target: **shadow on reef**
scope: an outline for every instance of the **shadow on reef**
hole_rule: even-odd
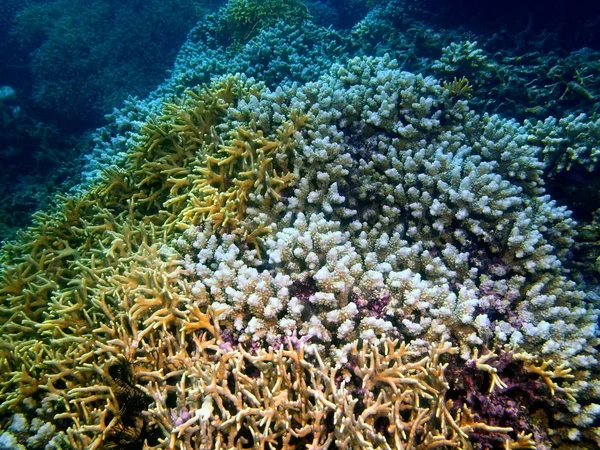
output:
[[[574,268],[584,281],[597,285],[600,281],[600,262],[598,261],[600,241],[600,181],[598,177],[598,170],[588,171],[578,164],[569,170],[557,173],[547,179],[547,192],[561,204],[566,205],[573,213],[573,218],[578,222],[577,233],[571,253],[571,268]]]
[[[29,224],[32,215],[37,211],[48,207],[57,192],[66,190],[78,180],[82,164],[82,155],[91,149],[91,142],[88,135],[75,128],[69,130],[61,129],[50,115],[31,110],[14,98],[0,100],[0,164],[3,168],[0,172],[0,243],[14,237],[16,232]]]
[[[111,429],[107,436],[104,446],[104,450],[140,450],[144,448],[144,441],[153,446],[158,444],[156,433],[149,429],[142,416],[142,412],[148,408],[152,402],[152,398],[139,388],[136,384],[131,363],[126,358],[122,358],[107,369],[114,382],[113,388],[119,408],[116,426]]]

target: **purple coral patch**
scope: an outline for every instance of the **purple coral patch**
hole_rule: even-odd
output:
[[[542,417],[544,422],[553,421],[553,412],[564,409],[565,404],[562,400],[552,397],[546,384],[536,375],[524,370],[522,362],[514,360],[511,352],[498,351],[498,356],[487,363],[497,369],[498,375],[507,386],[503,388],[496,387],[490,393],[491,375],[487,372],[477,369],[474,361],[465,362],[456,356],[452,358],[446,370],[446,375],[449,385],[447,397],[453,401],[453,408],[456,413],[465,404],[474,415],[474,420],[484,422],[490,426],[509,427],[514,430],[509,436],[514,440],[518,432],[531,433],[539,449],[542,442],[547,441],[548,437],[536,423]],[[475,449],[504,449],[507,436],[501,433],[490,433],[479,432],[470,434]],[[531,420],[534,415],[538,420]]]

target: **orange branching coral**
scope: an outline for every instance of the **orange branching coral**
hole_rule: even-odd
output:
[[[457,349],[446,343],[433,346],[427,355],[418,355],[402,342],[384,341],[380,345],[354,342],[347,356],[348,363],[334,363],[314,346],[289,342],[287,347],[249,352],[240,347],[232,347],[221,340],[217,311],[210,308],[204,312],[192,304],[169,312],[171,321],[155,320],[173,300],[158,294],[168,288],[182,298],[189,287],[178,282],[170,262],[161,262],[156,253],[149,252],[141,258],[131,274],[113,277],[114,293],[124,310],[110,326],[104,325],[93,331],[99,338],[92,346],[92,357],[75,361],[75,369],[88,374],[87,386],[71,384],[58,395],[69,399],[72,409],[59,418],[73,420],[70,435],[75,448],[116,448],[127,439],[140,443],[150,435],[156,436],[153,448],[217,449],[234,448],[385,448],[430,449],[444,447],[470,449],[469,433],[509,433],[512,429],[489,426],[474,419],[468,408],[452,414],[452,402],[444,398],[448,386],[444,377],[446,355],[456,354]],[[134,399],[140,407],[124,406],[124,399]]]
[[[523,361],[523,368],[527,371],[539,375],[549,388],[551,395],[554,396],[556,391],[561,393],[574,400],[573,394],[575,394],[575,390],[567,388],[563,388],[558,385],[557,379],[571,379],[575,376],[571,374],[572,370],[567,364],[561,364],[551,369],[554,364],[554,360],[545,360],[539,361],[539,358],[524,352],[519,353],[515,354],[515,359],[518,360]]]

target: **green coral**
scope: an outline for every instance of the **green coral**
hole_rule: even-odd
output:
[[[230,0],[220,11],[221,16],[219,25],[220,31],[227,34],[234,44],[241,44],[246,42],[258,34],[263,30],[273,26],[277,21],[282,20],[289,24],[295,24],[300,23],[310,17],[307,7],[302,0]]]
[[[600,78],[596,75],[600,69],[598,62],[598,52],[590,49],[581,49],[566,55],[556,52],[544,53],[536,51],[520,54],[506,50],[492,52],[489,48],[492,43],[484,41],[481,45],[476,42],[464,41],[451,44],[443,48],[441,56],[430,67],[437,77],[447,82],[455,78],[466,77],[473,85],[473,95],[469,105],[479,110],[528,119],[536,118],[542,120],[551,115],[559,117],[571,114],[577,115],[584,110],[590,115],[597,114],[599,107]]]

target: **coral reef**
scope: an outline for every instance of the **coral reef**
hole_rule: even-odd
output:
[[[175,96],[181,96],[183,92],[208,82],[217,76],[243,72],[246,76],[256,78],[272,89],[296,82],[307,82],[327,72],[333,62],[346,60],[352,46],[349,40],[334,30],[316,26],[310,22],[300,24],[289,24],[279,21],[262,31],[241,48],[225,47],[215,40],[214,32],[219,20],[220,15],[210,15],[201,23],[192,29],[175,62],[172,75],[145,100],[126,101],[123,107],[109,115],[110,124],[96,132],[94,152],[87,156],[88,161],[83,171],[84,186],[94,183],[106,167],[121,165],[130,146],[137,145],[141,137],[141,129],[148,116],[161,114],[165,99]]]
[[[97,2],[91,7],[81,2],[15,2],[11,0],[2,3],[6,24],[20,11],[11,27],[12,39],[0,44],[0,50],[10,63],[7,84],[22,83],[29,67],[35,71],[33,104],[53,108],[53,117],[64,118],[62,133],[74,133],[73,128],[98,123],[99,111],[106,112],[122,101],[124,94],[141,94],[156,80],[169,65],[166,53],[173,54],[175,35],[187,30],[181,19],[203,18],[192,30],[178,57],[171,77],[145,100],[128,100],[125,107],[110,114],[110,123],[96,134],[97,148],[84,172],[84,180],[96,179],[107,163],[118,164],[148,115],[161,113],[163,99],[208,82],[215,76],[240,72],[260,80],[273,90],[282,84],[315,80],[335,62],[343,63],[355,54],[383,55],[387,52],[399,61],[402,69],[420,73],[433,73],[452,86],[453,80],[468,79],[470,106],[481,112],[498,113],[513,117],[546,120],[551,113],[560,122],[579,115],[583,109],[588,115],[586,120],[592,125],[598,96],[597,51],[588,48],[570,52],[556,45],[555,35],[537,34],[528,28],[506,40],[501,29],[496,35],[439,27],[445,17],[454,17],[458,10],[447,3],[437,8],[425,0],[397,1],[308,2],[307,7],[318,17],[308,18],[302,2],[265,2],[243,1],[229,2],[215,14],[204,15],[206,11],[197,9],[197,2],[179,2],[175,9],[167,2],[148,2],[138,9],[125,5],[116,10],[107,2]],[[551,193],[574,209],[580,208],[570,200],[576,197],[554,188],[563,184],[587,185],[593,177],[578,173],[550,186]],[[37,192],[49,191],[39,203],[51,201],[51,187],[64,178],[64,174],[38,174],[33,166],[29,185],[50,184]],[[460,52],[469,46],[486,64],[468,68],[469,51]],[[577,150],[582,148],[577,136],[568,136]],[[128,55],[117,51],[126,40]],[[203,7],[214,7],[218,2],[203,2]],[[90,55],[82,43],[93,44]],[[20,187],[6,195],[11,196],[24,190]],[[47,121],[48,117],[35,117],[36,122]],[[77,142],[72,148],[74,154],[81,145]],[[153,36],[154,30],[160,30],[160,37]],[[563,159],[558,155],[549,160]],[[515,49],[508,44],[515,41]]]
[[[547,119],[549,115],[564,117],[576,116],[586,110],[591,116],[597,113],[599,106],[597,99],[600,88],[596,75],[599,69],[597,62],[598,52],[587,48],[571,52],[567,56],[557,52],[543,53],[538,51],[516,54],[505,49],[493,52],[494,42],[485,42],[486,50],[478,42],[467,41],[453,42],[442,48],[440,57],[430,65],[431,70],[441,79],[449,81],[455,78],[465,77],[473,83],[474,93],[471,103],[473,107],[490,112],[497,112],[514,117]]]
[[[564,120],[525,123],[478,111],[495,61],[471,39],[440,48],[441,58],[429,62],[444,79],[410,73],[391,55],[350,57],[356,49],[340,34],[309,23],[302,3],[263,2],[232,1],[192,31],[169,78],[144,101],[130,100],[97,135],[98,148],[89,158],[85,184],[35,216],[33,226],[2,247],[0,281],[0,447],[43,449],[43,445],[76,449],[341,448],[471,449],[596,448],[600,443],[599,295],[583,282],[571,259],[581,237],[571,212],[548,192],[547,175],[595,161],[595,117],[567,116]],[[351,32],[366,42],[387,27],[383,19],[370,30],[367,24],[398,7],[397,1],[379,3]],[[273,38],[296,42],[301,51],[269,59]],[[382,47],[396,40],[416,49],[394,31]],[[226,25],[234,32],[226,39],[218,32]],[[592,223],[588,242],[598,236]],[[314,56],[305,71],[294,71]]]
[[[354,58],[318,81],[271,89],[242,75],[227,76],[164,101],[128,144],[123,167],[108,167],[95,185],[62,200],[54,212],[36,215],[35,225],[3,250],[1,327],[2,333],[0,411],[21,414],[30,423],[34,416],[63,432],[73,448],[115,448],[146,443],[154,448],[190,448],[316,446],[435,448],[441,446],[465,448],[477,445],[515,448],[597,442],[598,369],[597,364],[598,327],[593,295],[576,287],[566,268],[575,231],[569,212],[545,195],[542,149],[532,143],[528,128],[496,116],[480,115],[469,109],[462,91],[429,78],[400,71],[396,60],[384,58]],[[498,406],[524,388],[536,393],[529,403],[517,397],[502,414]],[[5,438],[23,444],[35,434],[15,436],[8,430]]]

